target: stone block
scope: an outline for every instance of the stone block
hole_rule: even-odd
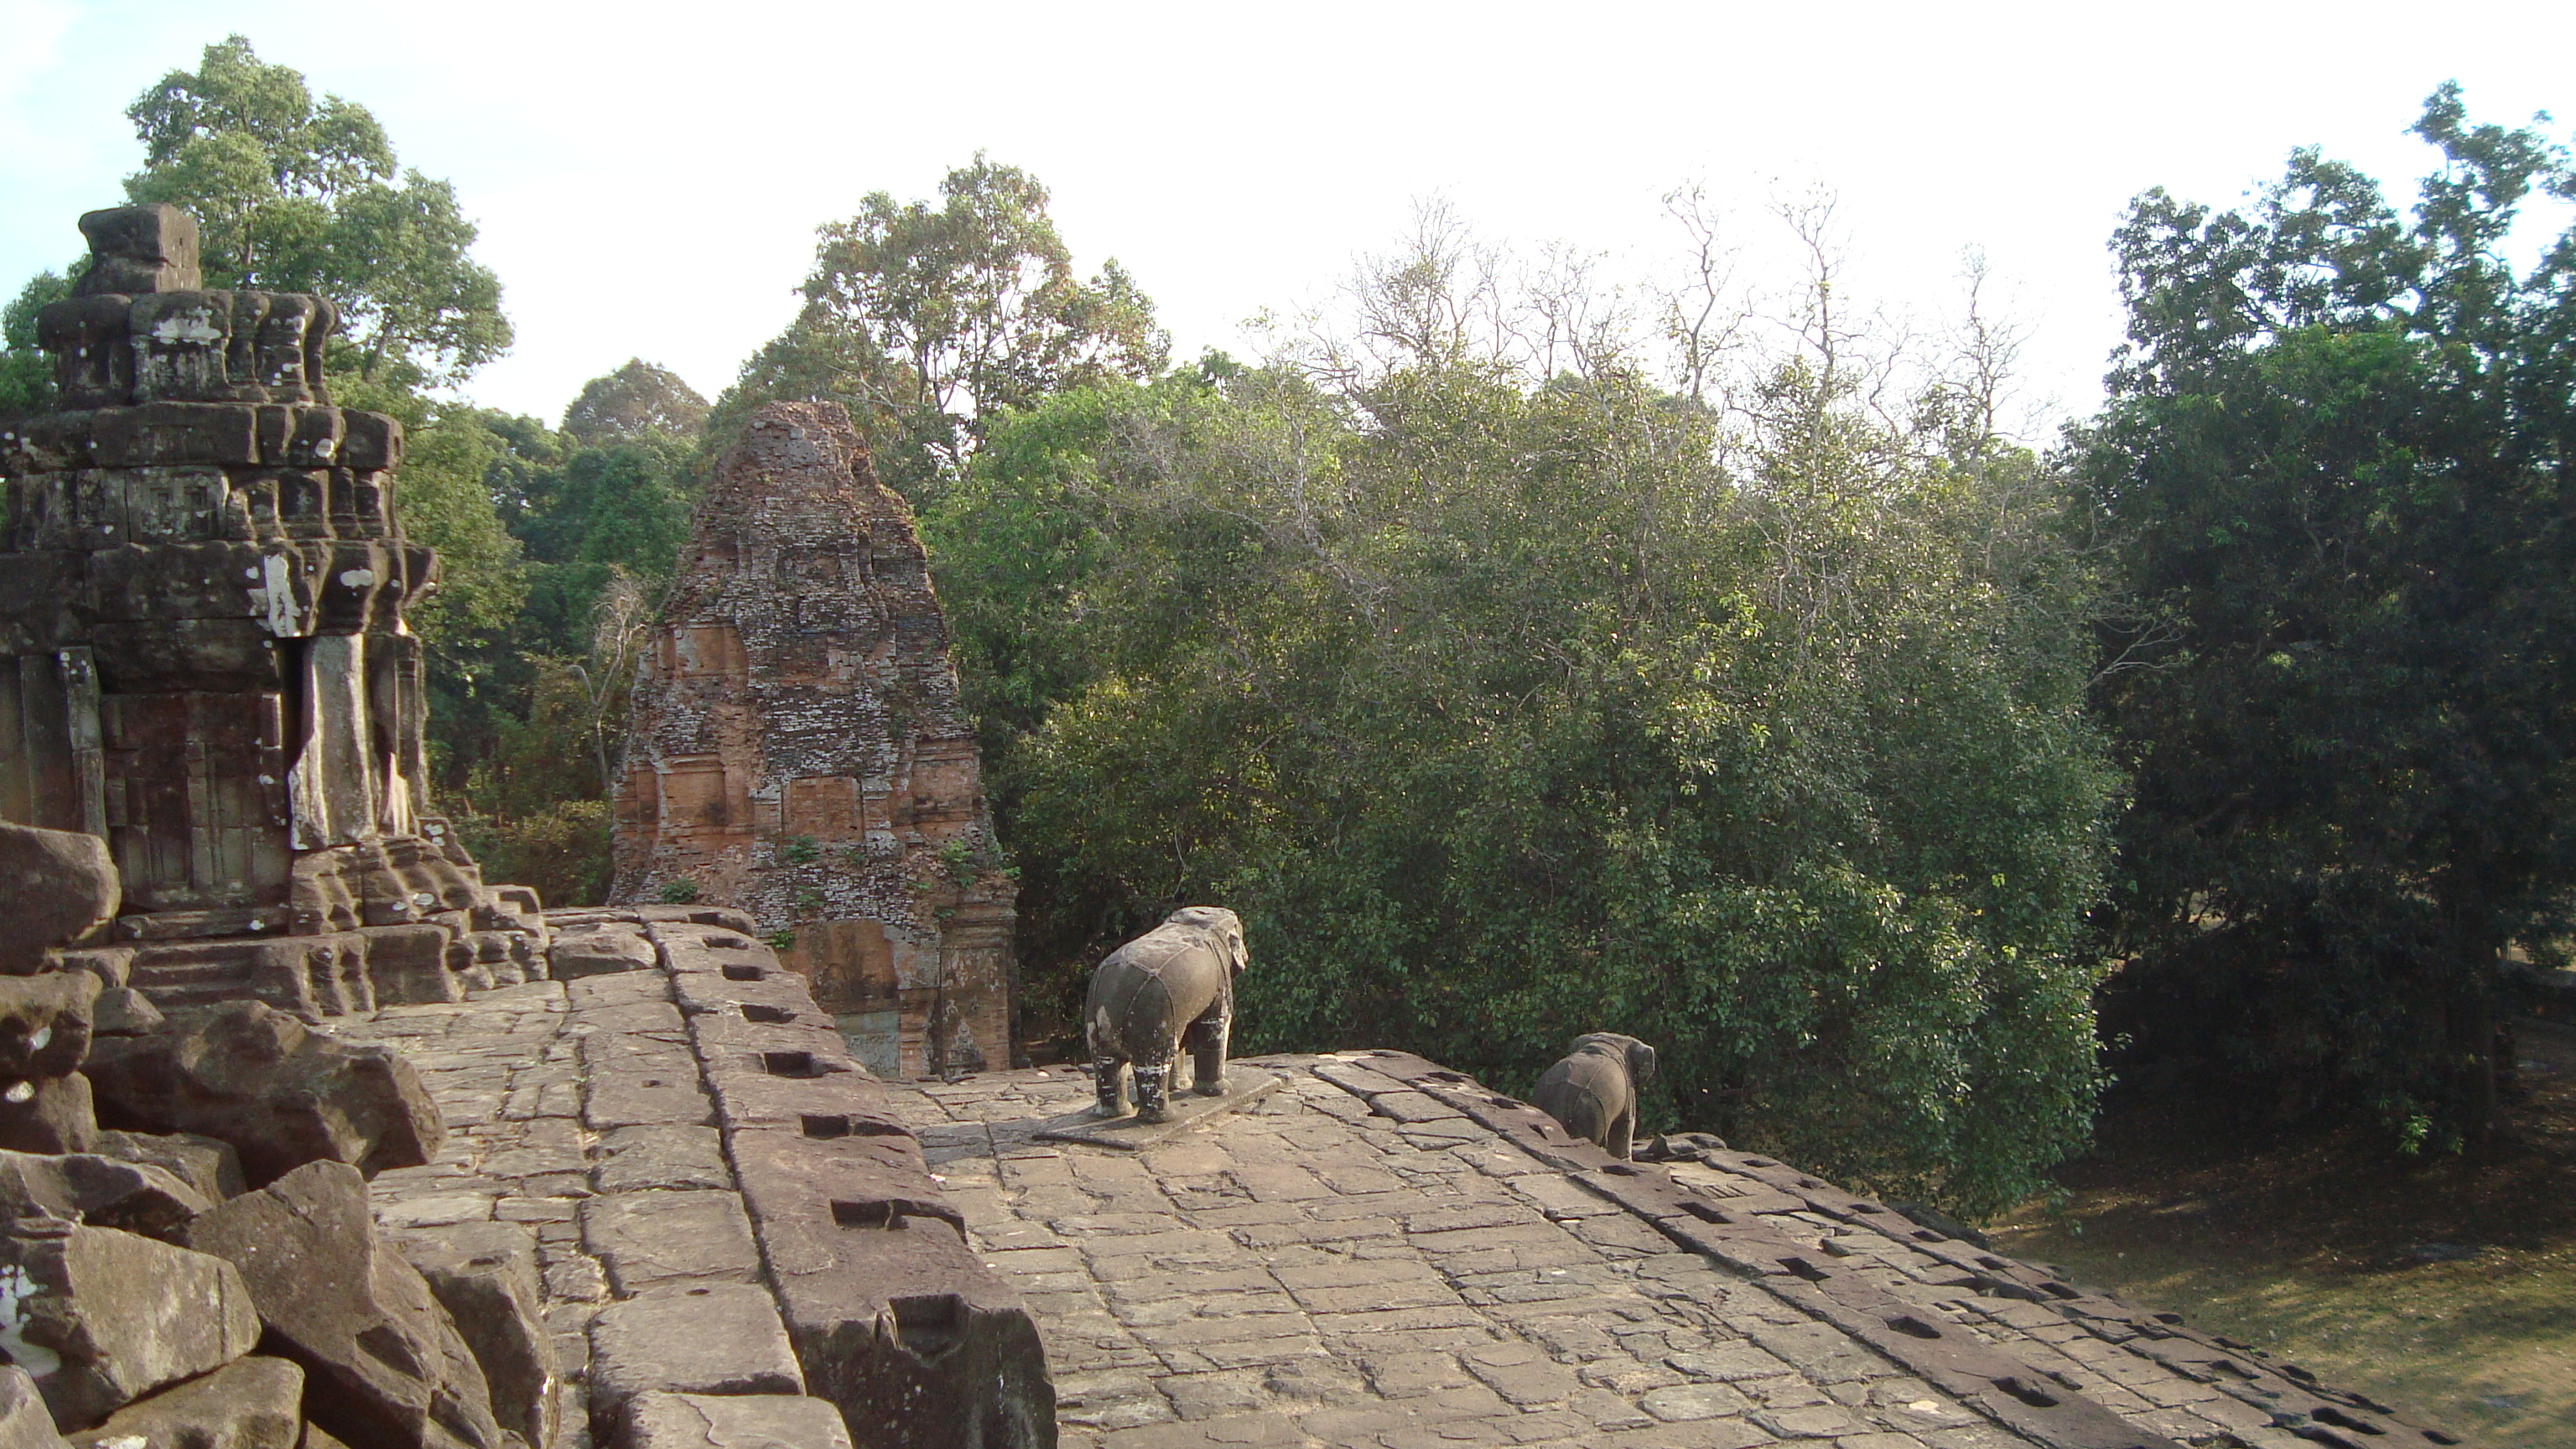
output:
[[[852,1449],[852,1439],[837,1409],[822,1399],[776,1395],[722,1396],[655,1392],[639,1394],[628,1405],[622,1438],[614,1441],[615,1449]]]
[[[419,1271],[378,1243],[363,1180],[355,1168],[337,1161],[317,1161],[207,1211],[187,1227],[188,1243],[236,1265],[279,1352],[303,1365],[311,1387],[306,1406],[314,1422],[349,1443],[424,1449],[500,1449],[503,1440],[481,1369]]]
[[[0,1449],[71,1449],[60,1433],[32,1378],[17,1364],[0,1365]]]
[[[522,1226],[495,1221],[452,1225],[433,1235],[406,1235],[394,1241],[404,1258],[420,1271],[484,1373],[495,1419],[534,1447],[554,1444],[558,1416],[556,1350],[543,1317],[543,1289],[535,1238]]]
[[[81,1072],[66,1076],[15,1081],[0,1090],[0,1149],[43,1154],[91,1152],[98,1137],[91,1083]]]
[[[57,1077],[76,1071],[88,1052],[93,1026],[93,1007],[100,990],[100,979],[86,972],[55,972],[37,976],[0,977],[0,1080]]]
[[[167,1239],[210,1204],[209,1198],[166,1170],[98,1155],[43,1155],[0,1150],[0,1212],[13,1217],[47,1216]]]
[[[99,1156],[158,1168],[185,1183],[210,1204],[242,1193],[247,1187],[235,1148],[220,1139],[194,1134],[158,1135],[117,1131],[101,1131],[94,1149]]]
[[[647,969],[657,965],[657,949],[641,932],[628,928],[611,927],[557,934],[549,951],[550,973],[558,981]]]
[[[723,1154],[720,1132],[710,1127],[644,1125],[614,1128],[603,1134],[595,1149],[597,1160],[592,1169],[593,1184],[601,1194],[629,1193],[653,1189],[731,1189],[735,1182]]]
[[[94,1005],[92,1031],[99,1035],[122,1036],[146,1035],[164,1029],[167,1024],[166,1016],[141,992],[128,987],[113,987],[101,991]]]
[[[0,1245],[0,1345],[18,1365],[29,1369],[59,1427],[86,1429],[116,1410],[164,1386],[207,1372],[252,1351],[261,1325],[243,1274],[223,1258],[112,1229],[81,1226],[55,1219],[21,1218]]]
[[[72,1449],[301,1449],[306,1449],[301,1401],[305,1381],[303,1371],[291,1361],[270,1357],[248,1357],[122,1408],[95,1429],[72,1439]]]
[[[444,1122],[413,1067],[386,1045],[346,1043],[311,1031],[294,1018],[257,1002],[233,1002],[173,1014],[171,1030],[147,1037],[100,1038],[84,1071],[97,1086],[111,1128],[150,1133],[199,1132],[234,1144],[251,1184],[264,1184],[303,1164],[323,1160],[351,1163],[366,1173],[427,1163],[445,1139]]]
[[[851,1423],[888,1426],[879,1442],[891,1449],[923,1449],[960,1444],[1028,1446],[1052,1441],[1056,1400],[1044,1350],[1028,1309],[964,1241],[958,1210],[939,1195],[910,1136],[824,1136],[763,1129],[732,1133],[733,1154],[793,1343],[813,1393],[838,1405]]]
[[[0,915],[0,972],[21,976],[39,970],[48,948],[74,943],[104,927],[115,916],[120,896],[120,879],[105,842],[97,836],[0,822],[0,899],[10,907]]]
[[[78,223],[91,248],[90,264],[73,286],[73,296],[86,298],[108,294],[148,295],[165,292],[193,291],[201,286],[198,227],[194,218],[181,208],[163,203],[96,210],[83,215]]]
[[[603,1309],[591,1323],[590,1404],[595,1433],[613,1443],[632,1399],[651,1390],[720,1396],[804,1394],[805,1381],[769,1293],[749,1285],[710,1284],[635,1299]]]
[[[741,1198],[732,1192],[657,1190],[610,1194],[587,1199],[579,1207],[583,1246],[605,1269],[621,1297],[673,1284],[710,1281],[757,1282],[760,1270],[760,1257]]]

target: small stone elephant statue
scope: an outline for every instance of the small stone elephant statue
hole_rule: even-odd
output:
[[[1570,1055],[1554,1064],[1540,1078],[1533,1093],[1533,1104],[1550,1115],[1575,1137],[1593,1142],[1623,1161],[1631,1157],[1638,1121],[1638,1098],[1657,1072],[1654,1048],[1632,1037],[1610,1033],[1591,1033],[1578,1038]]]
[[[1185,1042],[1192,1051],[1196,1092],[1203,1095],[1223,1096],[1235,978],[1248,963],[1242,928],[1234,912],[1222,908],[1195,906],[1179,909],[1151,931],[1119,947],[1094,968],[1084,1011],[1085,1036],[1094,1067],[1099,1116],[1109,1118],[1129,1115],[1127,1076],[1133,1067],[1135,1116],[1148,1123],[1168,1120],[1168,1084],[1171,1065]]]

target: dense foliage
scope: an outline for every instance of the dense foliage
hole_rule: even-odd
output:
[[[1522,1087],[1580,1031],[1623,1030],[1657,1043],[1666,1071],[1658,1118],[1775,1144],[1816,1168],[1981,1210],[2015,1199],[2083,1139],[2096,1086],[2084,913],[2100,895],[2112,775],[2080,710],[2087,641],[2074,562],[2039,525],[2055,496],[2026,454],[1942,427],[1897,427],[1860,406],[1858,377],[1827,348],[1769,359],[1719,411],[1662,392],[1619,350],[1486,347],[1456,325],[1447,260],[1433,254],[1381,273],[1373,305],[1424,325],[1376,329],[1377,356],[1244,369],[1216,360],[1147,385],[1080,388],[999,423],[963,484],[924,519],[1025,885],[1024,988],[1069,1005],[1097,954],[1179,901],[1220,900],[1244,913],[1254,949],[1237,1030],[1248,1049],[1399,1045]]]
[[[2134,964],[2121,980],[2122,1017],[2149,1058],[2216,1060],[2269,1087],[2285,1111],[2356,1100],[2383,1111],[2412,1144],[2485,1132],[2512,1062],[2499,1037],[2500,968],[2511,942],[2539,944],[2563,931],[2576,795],[2576,676],[2567,650],[2576,622],[2568,463],[2576,432],[2576,231],[2555,240],[2528,270],[2505,261],[2517,210],[2536,188],[2576,198],[2567,157],[2532,132],[2471,124],[2449,86],[2432,97],[2416,130],[2446,157],[2403,219],[2365,175],[2306,151],[2245,211],[2217,211],[2148,192],[2115,238],[2132,323],[2108,410],[2076,440],[2093,501],[2121,539],[2140,628],[2118,639],[2100,699],[2138,768],[2116,919]]]

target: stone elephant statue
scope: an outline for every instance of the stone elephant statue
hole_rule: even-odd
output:
[[[1135,1115],[1147,1122],[1167,1121],[1169,1070],[1184,1041],[1192,1050],[1196,1092],[1223,1096],[1235,977],[1246,967],[1247,957],[1240,921],[1231,910],[1193,905],[1173,912],[1161,925],[1112,952],[1093,972],[1083,1016],[1087,1046],[1094,1065],[1100,1117],[1128,1115],[1127,1076],[1133,1066]]]
[[[1533,1104],[1553,1117],[1573,1136],[1592,1141],[1623,1161],[1631,1157],[1637,1126],[1638,1097],[1656,1074],[1656,1054],[1652,1047],[1632,1037],[1610,1033],[1591,1033],[1578,1038],[1570,1055],[1554,1064],[1541,1076],[1533,1093]]]

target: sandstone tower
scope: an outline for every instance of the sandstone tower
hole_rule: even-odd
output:
[[[1010,1064],[1012,881],[1001,873],[941,614],[906,504],[875,479],[864,446],[836,405],[775,403],[754,417],[697,507],[693,536],[633,694],[631,730],[616,799],[616,902],[709,899],[748,909],[873,1071],[899,1078],[1005,1068]]]
[[[404,539],[390,504],[403,434],[391,417],[332,406],[321,372],[337,309],[312,295],[200,289],[195,222],[174,207],[94,211],[80,220],[93,252],[73,295],[39,314],[39,343],[53,359],[63,412],[0,427],[0,798],[0,819],[104,837],[123,877],[124,902],[113,932],[140,988],[173,1001],[252,995],[311,1016],[367,1007],[375,1000],[455,1000],[467,985],[520,980],[543,947],[535,900],[517,888],[493,889],[427,806],[421,641],[405,627],[406,604],[436,583],[435,557]]]

